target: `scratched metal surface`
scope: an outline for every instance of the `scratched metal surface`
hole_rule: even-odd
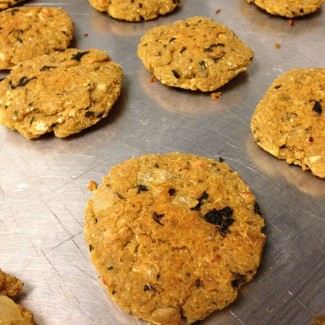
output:
[[[37,324],[55,325],[70,324],[86,325],[97,324],[122,325],[143,323],[123,313],[107,296],[90,261],[83,233],[84,208],[90,195],[87,191],[88,180],[99,181],[111,166],[133,156],[150,153],[177,151],[188,152],[210,157],[222,156],[243,178],[252,188],[265,215],[267,240],[262,264],[254,280],[243,287],[237,301],[228,308],[209,317],[201,324],[248,325],[279,324],[309,324],[316,315],[325,314],[325,240],[324,236],[325,208],[325,181],[275,159],[254,145],[250,131],[249,123],[256,104],[275,77],[292,67],[325,67],[325,9],[306,18],[297,20],[291,28],[285,19],[272,17],[242,0],[210,0],[184,0],[182,8],[174,14],[149,22],[137,24],[116,21],[92,9],[86,0],[48,2],[28,1],[26,5],[40,5],[61,6],[67,10],[75,22],[76,34],[74,45],[82,49],[97,48],[105,50],[124,67],[125,78],[122,96],[107,119],[79,135],[64,140],[48,136],[35,141],[28,141],[19,134],[0,126],[0,267],[24,280],[25,290],[19,301],[34,311]],[[138,42],[142,34],[154,26],[185,18],[193,15],[201,15],[216,19],[232,28],[255,52],[255,59],[248,70],[222,89],[222,98],[212,102],[209,95],[171,89],[156,83],[149,83],[150,74],[146,71],[135,54]],[[275,49],[275,43],[282,44],[280,49]],[[219,7],[222,12],[214,14]]]

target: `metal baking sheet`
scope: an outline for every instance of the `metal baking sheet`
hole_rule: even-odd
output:
[[[290,26],[287,19],[271,16],[242,0],[184,0],[181,9],[170,15],[149,22],[131,23],[117,21],[92,9],[86,0],[48,2],[34,0],[24,5],[37,5],[60,6],[67,10],[75,22],[76,34],[73,46],[82,49],[99,48],[108,52],[113,59],[122,65],[125,75],[122,95],[107,118],[96,126],[67,139],[56,139],[51,134],[34,141],[27,140],[17,133],[0,126],[0,267],[25,281],[24,292],[19,301],[34,312],[37,323],[49,325],[76,324],[80,325],[103,324],[115,325],[144,324],[121,311],[107,296],[90,261],[83,233],[84,208],[89,197],[87,186],[89,180],[100,182],[110,167],[133,156],[144,154],[177,151],[193,153],[209,157],[222,157],[251,187],[265,216],[267,240],[262,263],[254,280],[243,287],[236,302],[224,310],[216,313],[201,323],[229,325],[308,324],[318,315],[325,314],[325,231],[325,181],[275,158],[258,148],[253,142],[249,124],[256,105],[275,77],[293,67],[325,67],[325,8],[307,17],[295,20],[295,24]],[[255,58],[249,69],[221,89],[222,95],[218,101],[212,101],[209,94],[188,92],[149,82],[150,76],[136,55],[137,45],[141,36],[152,27],[199,14],[212,18],[230,27],[254,50]]]

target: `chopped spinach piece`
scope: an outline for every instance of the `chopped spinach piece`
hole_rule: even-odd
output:
[[[212,44],[208,47],[212,48],[215,47],[219,47],[219,46],[223,47],[226,45],[223,43],[217,43],[215,44],[216,43]]]
[[[81,61],[81,59],[83,56],[88,54],[89,52],[90,51],[85,51],[83,52],[77,52],[76,54],[72,55],[71,60],[75,60],[79,62]]]
[[[207,53],[212,52],[213,52],[213,48],[218,47],[223,47],[226,45],[223,43],[219,43],[215,44],[212,44],[208,47],[203,49],[204,52],[209,52]]]
[[[153,220],[159,224],[159,225],[163,226],[163,223],[161,223],[160,218],[161,220],[164,216],[164,214],[159,214],[155,212],[153,214]]]
[[[236,219],[230,218],[226,219],[225,219],[219,229],[220,234],[223,236],[225,236],[228,232],[229,234],[229,230],[228,229],[230,225],[232,225],[235,220]]]
[[[171,195],[171,196],[175,194],[176,192],[177,191],[173,188],[170,188],[168,191],[169,195]]]
[[[202,70],[206,70],[206,66],[204,61],[200,61],[199,64],[199,65]]]
[[[200,279],[196,279],[195,281],[195,285],[197,288],[201,287],[201,280]]]
[[[51,69],[52,68],[57,68],[54,66],[49,66],[45,65],[41,67],[40,71],[47,71]]]
[[[208,199],[209,196],[206,191],[204,191],[198,200],[198,202],[196,206],[191,208],[191,210],[199,211],[200,210],[202,205],[203,205],[205,200]]]
[[[175,78],[179,79],[180,77],[179,73],[175,70],[172,70],[172,72]]]
[[[315,103],[313,107],[313,111],[314,111],[320,115],[322,114],[322,106],[319,101],[315,101]]]
[[[86,111],[85,116],[86,117],[90,117],[95,115],[96,114],[92,111]]]
[[[148,191],[148,189],[146,185],[139,184],[138,186],[137,184],[137,194],[138,194],[142,191]]]
[[[219,210],[215,209],[215,208],[203,215],[203,219],[207,222],[216,225],[219,229],[220,235],[225,236],[230,231],[228,229],[230,225],[232,225],[235,220],[235,219],[232,218],[233,214],[233,210],[231,207],[227,206]]]
[[[35,79],[37,79],[37,77],[33,77],[29,79],[25,76],[23,76],[15,86],[11,80],[9,80],[9,85],[11,89],[15,89],[19,87],[23,87],[25,86],[31,81]]]
[[[182,50],[181,48],[180,53],[182,53],[188,48],[186,47],[182,47]]]

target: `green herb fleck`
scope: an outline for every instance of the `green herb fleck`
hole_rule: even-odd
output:
[[[314,111],[320,115],[322,114],[322,106],[319,101],[315,101],[315,103],[313,107],[313,111]]]
[[[191,208],[191,210],[199,211],[201,208],[201,207],[204,203],[206,199],[208,199],[209,196],[205,190],[200,197],[199,199],[198,197],[198,202],[196,206]]]
[[[235,219],[232,218],[233,214],[233,210],[231,207],[227,206],[219,210],[215,209],[215,208],[211,210],[204,215],[203,214],[203,219],[207,222],[216,225],[219,229],[219,231],[222,236],[225,236],[229,231],[228,229],[230,225],[232,225],[235,220]]]
[[[81,61],[81,59],[83,56],[88,54],[89,52],[90,51],[85,51],[83,52],[77,52],[76,54],[72,55],[71,60],[75,60],[79,62]]]
[[[182,47],[182,50],[181,48],[180,53],[182,53],[188,48],[186,47]]]
[[[86,117],[90,117],[95,115],[93,111],[86,111],[85,116]]]
[[[47,71],[51,69],[52,68],[57,68],[55,66],[51,66],[45,65],[41,67],[40,71]]]
[[[195,285],[197,288],[201,287],[201,280],[200,279],[196,279],[195,281]]]
[[[159,214],[155,212],[153,214],[153,220],[159,224],[159,225],[163,226],[165,224],[161,223],[160,218],[161,220],[164,216],[164,214]]]
[[[200,61],[199,64],[200,69],[204,76],[206,77],[208,76],[208,72],[204,61]]]
[[[171,195],[171,196],[175,194],[176,193],[176,189],[172,188],[171,187],[168,191],[169,195]]]
[[[23,76],[15,86],[11,80],[9,80],[9,85],[11,89],[15,89],[19,87],[23,87],[29,83],[31,81],[35,79],[37,79],[37,77],[33,77],[29,79],[25,76]]]
[[[137,194],[138,194],[142,191],[148,191],[148,189],[146,185],[139,184],[138,186],[137,184]]]
[[[172,70],[172,72],[175,78],[179,79],[180,77],[179,73],[175,70]]]

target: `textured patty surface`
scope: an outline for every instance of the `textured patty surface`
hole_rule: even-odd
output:
[[[21,291],[23,287],[23,282],[18,279],[14,276],[9,274],[4,273],[0,268],[0,295],[5,295],[9,297],[14,297]]]
[[[214,21],[203,17],[192,17],[182,21],[177,21],[170,25],[156,27],[150,30],[142,37],[138,47],[138,55],[147,69],[154,74],[156,78],[166,85],[176,87],[193,90],[210,91],[214,90],[224,85],[240,73],[245,71],[253,58],[253,53],[250,48],[243,43],[229,28]]]
[[[11,298],[15,298],[16,295],[19,294],[23,287],[22,281],[18,279],[14,276],[3,272],[0,268],[0,325],[35,325],[33,314],[31,312],[20,305],[14,302]]]
[[[257,144],[265,150],[280,159],[284,159],[290,164],[300,165],[303,170],[310,169],[313,174],[320,177],[325,178],[325,69],[297,69],[291,70],[277,78],[272,84],[257,106],[251,121],[251,127],[254,139]]]
[[[62,8],[36,7],[17,7],[0,12],[0,69],[9,69],[18,63],[44,54],[48,54],[56,50],[63,50],[68,47],[73,37],[74,27],[69,15]]]
[[[98,270],[111,298],[126,311],[151,323],[170,325],[181,324],[184,316],[190,324],[204,318],[215,310],[224,308],[236,299],[240,286],[252,279],[260,262],[265,236],[261,231],[264,222],[254,196],[236,172],[231,171],[227,164],[210,159],[188,154],[173,153],[161,155],[149,155],[131,159],[113,167],[96,190],[86,209],[85,232],[92,260]]]
[[[254,3],[259,7],[265,10],[270,14],[282,16],[290,18],[302,16],[312,13],[318,10],[324,2],[324,0],[245,0],[249,3]]]
[[[4,124],[10,128],[18,131],[27,138],[36,138],[48,132],[53,132],[58,137],[65,137],[78,132],[96,123],[107,115],[112,106],[119,96],[121,90],[123,74],[120,65],[112,61],[110,57],[104,52],[99,50],[88,50],[68,49],[62,52],[56,52],[29,60],[16,66],[8,77],[0,83],[0,123]]]
[[[26,0],[0,0],[0,10],[3,10],[9,8],[18,4]]]
[[[175,10],[180,4],[180,0],[89,0],[89,3],[96,9],[103,12],[105,11],[112,17],[117,19],[135,22],[146,20],[151,20],[157,18],[158,16],[167,14]]]

